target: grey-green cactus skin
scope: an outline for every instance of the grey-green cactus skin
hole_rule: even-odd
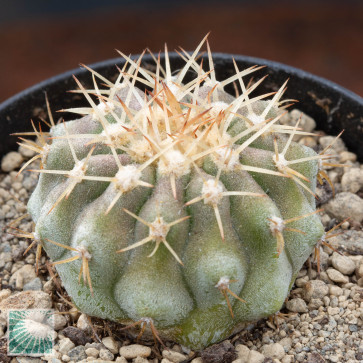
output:
[[[87,314],[128,324],[150,318],[160,337],[170,338],[194,349],[200,349],[228,337],[236,326],[268,316],[280,310],[299,270],[324,232],[319,216],[315,213],[315,188],[318,169],[318,159],[312,149],[290,141],[275,124],[251,142],[251,137],[282,113],[276,100],[265,116],[266,122],[246,135],[242,133],[252,126],[247,122],[252,110],[257,115],[262,114],[272,101],[256,100],[249,107],[242,102],[225,133],[220,131],[220,141],[214,141],[212,132],[208,135],[212,151],[195,160],[193,152],[187,155],[193,160],[171,181],[172,169],[167,174],[160,166],[162,155],[142,169],[139,180],[143,183],[121,193],[110,210],[109,206],[119,191],[112,180],[120,169],[131,165],[138,169],[147,161],[128,151],[146,135],[132,136],[139,132],[131,116],[148,107],[144,105],[144,94],[140,91],[131,91],[131,75],[113,95],[112,102],[126,103],[128,114],[120,104],[112,113],[86,115],[80,119],[53,126],[50,132],[53,138],[43,159],[43,167],[38,184],[28,203],[28,209],[36,225],[35,234],[54,263],[70,259],[77,255],[77,251],[66,249],[63,245],[77,250],[80,246],[86,251],[92,291],[88,280],[79,279],[80,270],[85,268],[82,258],[55,265],[65,288],[80,311]],[[196,91],[199,99],[207,102],[208,96],[217,94],[219,104],[212,101],[203,109],[232,105],[238,99],[226,93],[221,88],[201,84],[200,88],[178,96],[178,90],[174,95],[185,115]],[[173,254],[163,241],[154,251],[156,240],[122,251],[149,236],[151,228],[142,221],[151,223],[159,218],[166,224],[181,220],[169,228],[164,237],[180,261]],[[224,167],[216,155],[213,141],[222,146],[236,135],[242,135],[229,146],[233,151],[247,143],[238,154],[233,167]],[[300,179],[298,183],[290,174],[280,175],[274,159],[277,150],[281,153],[287,143],[290,143],[284,155],[287,160],[308,159],[290,166],[308,180]],[[124,125],[128,126],[130,135],[123,148],[104,135],[105,125],[117,125],[125,112]],[[277,238],[270,220],[275,217],[285,221],[299,216],[287,226],[302,232],[281,229],[285,246],[277,252]],[[203,189],[208,180],[214,180],[222,197],[214,204],[206,199],[188,203],[203,195]],[[177,124],[168,131],[176,136],[170,139],[165,155],[171,150],[184,153],[192,141],[182,141],[170,146],[180,134]],[[158,90],[164,94],[165,106],[155,105],[165,113],[168,107],[173,115],[174,100],[170,95],[172,84],[166,77],[164,89],[160,84]],[[79,162],[87,159],[87,166],[83,176],[101,176],[103,180],[84,178],[75,183],[74,174],[70,174],[76,163],[74,155]],[[204,114],[212,120],[222,114],[227,119],[227,112],[221,113],[209,111]],[[224,277],[230,282],[226,285],[218,285]],[[155,138],[155,132],[146,127],[148,134]],[[256,193],[261,196],[244,195],[240,192]],[[259,168],[255,170],[248,170],[238,165]],[[163,134],[162,140],[169,138]]]

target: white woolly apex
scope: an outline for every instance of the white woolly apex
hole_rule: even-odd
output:
[[[129,191],[133,189],[137,186],[139,181],[141,177],[141,173],[135,165],[128,165],[124,166],[116,173],[115,178],[116,178],[115,187],[121,191],[121,192],[125,192]]]
[[[183,153],[177,150],[172,150],[167,151],[162,155],[158,164],[159,172],[164,175],[173,174],[177,177],[180,177],[189,173],[190,171],[190,163],[187,159],[183,154]]]
[[[145,139],[140,139],[142,140],[132,140],[129,147],[132,152],[136,154],[131,156],[135,159],[135,161],[139,163],[143,163],[150,159],[154,154],[153,150],[149,142]]]
[[[109,136],[112,137],[112,136],[117,137],[119,134],[127,132],[119,123],[114,123],[110,124],[107,124],[106,126],[106,130],[104,129],[101,133],[102,136],[106,136],[106,131]]]
[[[163,218],[161,217],[157,217],[151,224],[149,235],[155,239],[156,240],[161,240],[165,239],[168,233],[170,228],[168,224],[164,222]]]
[[[77,255],[81,258],[87,258],[85,259],[90,260],[92,256],[88,251],[86,247],[82,245],[77,247],[76,246],[76,251],[73,251],[73,254],[76,255]]]
[[[285,223],[284,220],[279,217],[275,216],[273,216],[269,219],[271,220],[269,226],[272,233],[274,234],[277,232],[278,232],[282,233],[285,227]]]
[[[143,317],[139,320],[142,324],[151,325],[153,324],[153,319],[148,317]]]
[[[220,278],[218,282],[215,286],[216,288],[224,290],[223,289],[229,288],[230,280],[228,277],[224,276]]]
[[[77,161],[75,164],[74,168],[71,170],[70,170],[68,175],[77,183],[83,182],[82,181],[85,174],[85,166],[84,162],[81,161]]]
[[[147,118],[151,121],[156,123],[157,129],[161,132],[166,129],[165,128],[165,118],[164,109],[158,105],[157,107],[153,107],[152,112],[152,114],[150,111],[148,107],[144,107],[139,111],[137,113],[134,117],[134,120],[141,125],[145,125],[147,122]]]
[[[218,101],[216,102],[212,102],[211,105],[212,109],[208,112],[212,115],[210,116],[216,117],[222,112],[229,107],[229,104],[226,103],[222,101]]]
[[[256,113],[249,113],[247,116],[248,119],[255,125],[261,124],[261,123],[265,122],[265,118],[263,116],[255,114]]]
[[[34,231],[33,234],[33,240],[37,242],[40,242],[41,241],[40,236],[38,232]]]
[[[129,137],[130,133],[125,129],[124,129],[120,123],[115,123],[111,124],[107,124],[106,127],[106,131],[105,129],[101,132],[101,136],[106,138],[108,134],[112,141],[116,141],[121,143],[122,144],[126,143],[129,139]],[[104,141],[107,142],[107,141],[108,140]],[[107,135],[106,133],[107,130]]]
[[[104,115],[105,115],[115,108],[115,105],[111,102],[107,101],[106,103],[101,101],[97,106],[96,104],[96,109]],[[94,108],[91,113],[92,119],[96,121],[100,120],[99,119],[99,116],[97,111]]]
[[[202,189],[202,195],[204,199],[204,204],[214,205],[212,206],[217,205],[222,197],[223,189],[222,185],[218,181],[217,186],[214,179],[210,179],[205,182],[204,183]]]
[[[279,171],[284,171],[284,170],[288,164],[286,159],[285,158],[284,154],[278,154],[278,159],[277,161],[276,154],[273,155],[273,160],[275,164],[275,165]]]
[[[233,149],[228,147],[229,148],[221,148],[216,150],[214,154],[217,164],[224,169],[229,170],[233,170],[237,167],[241,165],[239,161],[239,154],[234,151]]]
[[[214,81],[209,77],[208,76],[205,80],[205,85],[212,87],[212,88],[217,85],[216,89],[218,89],[220,86],[221,82],[216,80]]]
[[[105,102],[103,102],[101,101],[96,107],[101,111],[104,113],[106,113],[115,108],[115,104],[114,103],[109,101]]]

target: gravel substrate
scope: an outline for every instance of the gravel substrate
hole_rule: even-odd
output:
[[[228,340],[199,352],[193,352],[171,342],[165,342],[168,349],[150,342],[134,342],[121,325],[95,318],[91,319],[73,308],[52,267],[48,264],[46,254],[42,254],[38,274],[35,269],[35,248],[31,249],[27,255],[23,255],[31,240],[5,233],[1,235],[0,257],[0,362],[22,363],[33,362],[69,362],[168,363],[172,362],[217,363],[307,362],[311,363],[334,362],[363,362],[363,198],[363,165],[360,165],[355,154],[347,150],[342,140],[338,140],[332,147],[332,153],[338,155],[337,161],[351,166],[328,169],[328,174],[335,187],[335,198],[327,182],[318,188],[319,202],[324,210],[321,214],[322,221],[327,231],[350,216],[335,233],[343,233],[328,240],[340,254],[325,246],[320,250],[321,272],[318,277],[315,261],[311,258],[301,270],[282,311],[269,319],[252,324]],[[55,314],[55,324],[56,337],[53,355],[38,358],[6,356],[7,308],[52,308],[60,312],[71,311],[67,314]],[[17,218],[25,214],[27,201],[37,182],[37,174],[26,171],[16,177],[20,165],[32,156],[30,151],[20,147],[18,152],[11,152],[2,158],[0,180],[0,228],[4,228]],[[308,145],[319,151],[332,142],[333,136],[310,137],[298,137],[298,142]],[[22,230],[32,232],[32,223],[28,217],[12,225]],[[312,131],[315,127],[315,121],[304,114],[301,124],[305,130]],[[301,112],[292,110],[283,122],[293,124]]]

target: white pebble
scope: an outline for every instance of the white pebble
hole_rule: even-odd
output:
[[[13,152],[10,152],[4,156],[1,162],[1,169],[5,172],[9,172],[19,168],[23,160],[23,158],[21,154],[17,152],[11,151]]]
[[[264,355],[254,350],[251,350],[249,355],[247,363],[262,363],[264,361],[265,357]]]
[[[144,357],[146,358],[150,356],[151,352],[151,348],[137,344],[121,347],[119,351],[120,355],[121,355],[127,359],[132,359],[137,357],[138,356]]]
[[[332,258],[332,263],[333,267],[345,275],[349,275],[353,273],[356,267],[354,261],[353,261],[348,257],[343,255],[337,254],[339,253],[334,252]]]
[[[76,346],[75,345],[69,338],[63,338],[65,339],[61,339],[59,343],[59,352],[62,354],[66,354],[72,349]]]
[[[91,347],[85,350],[86,355],[89,357],[97,358],[99,354],[99,353],[98,349]]]
[[[324,210],[332,216],[339,220],[343,220],[348,217],[351,217],[351,220],[355,221],[360,223],[363,219],[363,200],[358,195],[348,192],[343,192],[336,194],[335,198],[331,200],[323,206]]]
[[[349,168],[344,174],[341,180],[341,183],[343,192],[348,192],[355,193],[359,191],[363,186],[363,170],[358,168]]]
[[[349,281],[348,277],[343,275],[342,273],[335,269],[331,268],[329,268],[326,272],[329,278],[333,281],[339,283],[348,283]]]
[[[264,345],[262,348],[262,354],[263,354],[267,357],[275,359],[281,359],[284,357],[285,353],[285,351],[282,345],[278,343],[272,343],[274,344]]]
[[[119,344],[114,338],[110,337],[106,337],[102,339],[102,343],[106,346],[105,347],[111,351],[111,353],[116,354],[118,353],[119,349]]]
[[[297,312],[300,313],[304,312],[308,312],[308,309],[306,304],[304,300],[300,298],[295,298],[288,301],[287,301],[286,305],[287,309],[293,312]]]
[[[180,353],[170,350],[163,350],[162,355],[165,358],[175,363],[179,363],[187,359],[188,358],[184,355]]]

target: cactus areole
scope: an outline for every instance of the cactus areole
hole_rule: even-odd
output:
[[[286,82],[274,93],[259,95],[255,90],[262,81],[254,78],[255,66],[241,71],[235,63],[235,73],[228,79],[217,80],[213,68],[213,59],[207,43],[209,64],[198,63],[198,55],[206,37],[193,53],[181,53],[185,65],[179,69],[171,69],[166,50],[165,63],[155,58],[155,69],[141,67],[141,58],[134,60],[119,52],[127,60],[114,83],[89,68],[93,81],[93,89],[87,89],[75,78],[78,87],[76,91],[87,99],[89,107],[64,110],[81,116],[73,121],[54,123],[52,119],[49,134],[33,127],[40,143],[25,140],[23,145],[38,150],[32,161],[40,159],[39,182],[28,203],[28,209],[35,223],[33,238],[39,249],[43,247],[55,265],[65,287],[78,309],[89,315],[112,320],[150,333],[159,339],[172,339],[193,349],[200,349],[226,338],[245,323],[266,317],[280,310],[297,274],[324,231],[315,207],[315,187],[323,162],[328,156],[292,141],[294,133],[302,133],[297,124],[293,127],[280,124],[290,100],[282,100]],[[226,93],[224,87],[234,83],[237,91],[234,95]]]

